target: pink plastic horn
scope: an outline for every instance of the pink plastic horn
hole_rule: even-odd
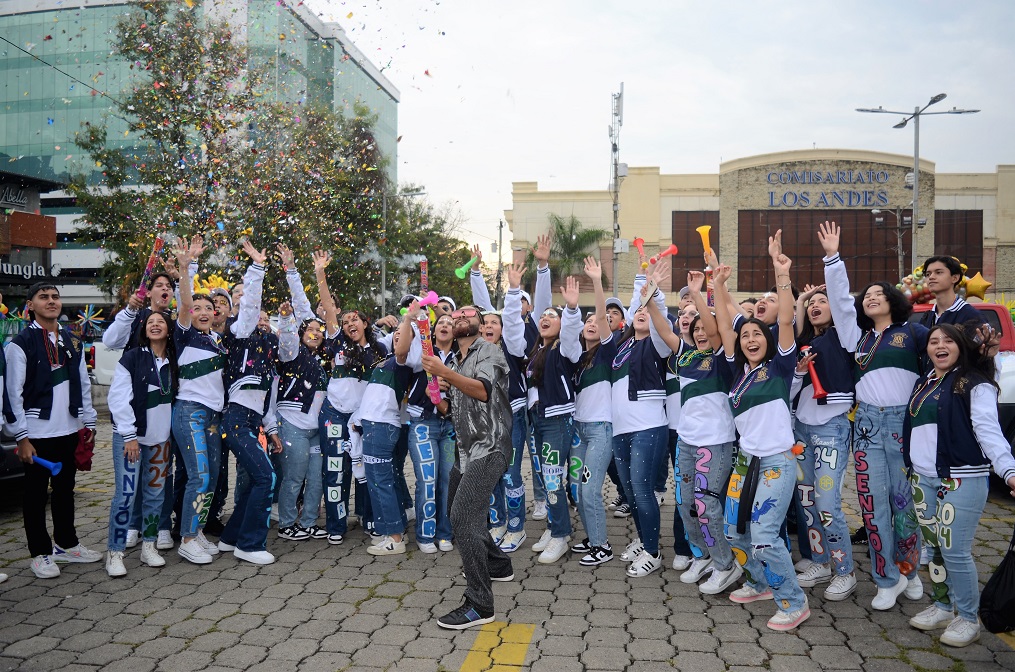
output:
[[[424,298],[419,299],[418,304],[421,307],[429,305],[435,305],[438,301],[438,296],[436,292],[431,290],[427,294]]]
[[[650,260],[653,265],[663,258],[674,255],[678,254],[678,249],[675,244],[671,244],[671,246],[665,250],[664,250]]]
[[[643,238],[639,237],[633,240],[632,243],[638,250],[640,255],[644,257],[644,244],[645,242]]]

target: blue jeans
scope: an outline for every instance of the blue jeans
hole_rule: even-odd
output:
[[[239,471],[247,472],[244,487],[236,489],[237,499],[233,513],[220,536],[220,540],[246,552],[266,551],[266,541],[270,523],[271,501],[276,478],[268,453],[260,444],[259,438],[262,415],[239,404],[229,403],[223,418],[226,431],[225,443],[236,456]]]
[[[164,497],[165,468],[161,466],[167,461],[170,450],[169,442],[154,446],[139,445],[140,450],[138,460],[131,463],[124,453],[124,440],[115,430],[112,438],[115,490],[111,504],[107,547],[109,551],[125,551],[126,539],[136,501],[142,510],[142,521],[141,532],[145,541],[156,541]]]
[[[797,485],[807,524],[812,561],[822,563],[832,562],[835,575],[848,575],[854,571],[850,533],[841,502],[841,489],[849,458],[850,435],[851,429],[848,418],[842,415],[831,419],[825,425],[815,426],[796,421],[796,434],[805,444],[804,459],[799,462],[804,477]]]
[[[302,527],[310,527],[317,524],[320,503],[323,491],[322,478],[323,459],[317,430],[307,430],[296,427],[280,416],[278,420],[278,429],[283,448],[281,455],[284,461],[281,479],[282,483],[279,493],[279,529],[286,528],[298,523]],[[304,493],[302,514],[297,513],[297,501],[301,488]]]
[[[671,442],[667,442],[667,449],[660,458],[659,470],[657,471],[654,489],[655,493],[666,493],[666,481],[671,471],[668,467],[672,464],[675,469],[676,465],[676,445]],[[676,430],[668,430],[673,432]]]
[[[608,544],[606,511],[603,502],[602,491],[608,467],[613,455],[612,442],[612,422],[575,422],[575,435],[577,439],[573,444],[570,462],[569,477],[573,496],[577,504],[580,517],[591,545],[603,547]]]
[[[701,557],[711,557],[716,567],[723,571],[730,569],[734,562],[733,552],[724,534],[724,512],[727,484],[730,476],[734,446],[733,442],[707,446],[694,446],[678,440],[677,455],[681,477],[677,482],[678,509],[691,545],[700,552],[694,555]]]
[[[534,428],[531,422],[527,422],[527,428],[526,439],[529,449],[532,474],[532,480],[533,498],[535,502],[545,502],[546,498],[546,489],[543,480],[541,467],[542,463],[540,454],[533,436]],[[528,417],[527,410],[525,415]]]
[[[566,491],[567,468],[572,442],[572,416],[568,414],[549,418],[541,417],[536,413],[531,413],[530,418],[533,430],[533,442],[539,449],[543,484],[545,488],[548,513],[548,526],[552,537],[563,538],[571,534],[572,530],[570,518],[569,504]]]
[[[381,423],[363,420],[362,424],[363,432],[363,459],[367,481],[367,487],[373,513],[374,531],[384,535],[402,535],[406,528],[405,514],[396,483],[394,463],[396,446],[400,437],[401,427],[385,423]]]
[[[142,472],[149,481],[153,481],[158,477],[162,483],[161,507],[154,536],[160,531],[170,531],[172,524],[172,517],[174,500],[173,473],[173,440],[172,435],[162,450],[156,451],[148,461]],[[143,512],[143,503],[144,497],[134,497],[130,518],[129,529],[137,530],[143,534],[147,528],[143,521],[150,518]],[[142,455],[144,449],[142,445]]]
[[[918,524],[914,508],[912,490],[907,475],[902,452],[903,418],[908,409],[904,406],[892,407],[878,407],[860,402],[856,415],[853,445],[858,497],[863,519],[868,535],[874,581],[880,589],[897,585],[901,573],[909,576],[918,569],[920,548],[917,534]]]
[[[673,462],[673,473],[675,485],[675,502],[678,508],[673,517],[673,528],[674,542],[673,549],[675,554],[687,557],[702,557],[704,553],[690,544],[681,511],[682,503],[682,494],[680,489],[681,477],[681,467],[679,461],[679,453],[678,436],[676,430],[669,429],[668,434],[668,445],[672,446]]]
[[[187,476],[182,505],[180,530],[184,539],[193,537],[205,526],[215,490],[221,452],[220,414],[197,402],[187,401],[178,401],[173,410],[173,433],[176,438]]]
[[[284,454],[269,452],[269,458],[275,474],[275,485],[272,491],[272,504],[278,503],[279,499],[279,494],[283,478],[284,462]],[[240,491],[249,489],[250,485],[250,478],[242,465],[238,465],[236,476],[236,484],[234,490],[234,508],[239,501]]]
[[[525,485],[522,478],[521,467],[526,453],[527,415],[525,408],[521,408],[512,414],[512,454],[508,468],[500,483],[494,489],[489,517],[491,527],[497,527],[507,524],[509,533],[523,531],[526,517],[525,500]]]
[[[932,553],[929,570],[932,586],[932,598],[941,609],[951,610],[953,603],[959,616],[968,621],[977,622],[980,594],[977,572],[972,553],[972,545],[988,495],[988,477],[977,477],[940,479],[921,475],[914,472],[911,479],[916,510],[924,542],[930,546]]]
[[[409,426],[409,453],[411,457],[415,476],[415,530],[417,543],[432,543],[434,539],[449,540],[453,537],[448,510],[448,488],[451,469],[454,463],[456,449],[454,429],[450,419],[436,418],[413,420]]]
[[[324,461],[323,486],[325,491],[326,527],[329,534],[343,535],[347,534],[349,499],[352,481],[352,465],[348,450],[349,432],[347,424],[351,415],[336,410],[329,401],[325,399],[319,419],[319,439]],[[361,517],[364,529],[372,529],[372,516],[364,515],[366,506],[361,504],[361,498],[365,500],[365,488],[357,486],[357,512]]]
[[[665,454],[667,450],[668,427],[662,426],[654,428],[613,436],[613,452],[619,474],[625,490],[625,495],[633,510],[633,515],[639,536],[647,552],[656,556],[659,551],[658,544],[660,533],[660,513],[654,490],[656,479],[656,471],[659,467],[661,455]]]
[[[792,612],[806,607],[807,599],[797,581],[796,574],[789,551],[780,534],[796,485],[796,459],[790,450],[772,456],[761,458],[757,487],[753,502],[740,502],[741,491],[751,458],[742,451],[737,457],[730,481],[725,511],[725,533],[737,561],[743,566],[746,578],[751,587],[762,592],[771,588],[778,608],[785,612]],[[740,505],[751,505],[750,523],[743,535],[737,531],[737,521]]]
[[[402,424],[400,428],[400,432],[393,456],[393,473],[400,506],[405,512],[413,508],[413,500],[405,476],[405,464],[409,454],[409,424]]]

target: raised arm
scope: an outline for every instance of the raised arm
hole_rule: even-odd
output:
[[[177,322],[182,329],[190,329],[192,318],[193,294],[192,290],[193,280],[190,273],[190,262],[203,251],[203,238],[199,235],[195,235],[189,243],[185,238],[180,238],[173,250],[177,260],[179,268],[184,269],[181,274],[180,285],[179,308],[177,312]]]
[[[293,361],[298,355],[300,343],[298,329],[290,302],[286,301],[279,306],[278,313],[279,360],[283,362]]]
[[[735,350],[736,336],[731,315],[728,308],[730,296],[726,283],[733,271],[729,265],[719,265],[714,268],[713,277],[715,296],[716,322],[726,356],[731,356]]]
[[[420,342],[412,326],[420,312],[420,308],[417,301],[413,300],[406,313],[402,317],[397,329],[399,336],[397,343],[394,343],[393,350],[397,363],[405,365],[410,351],[414,343]]]
[[[318,250],[313,253],[314,269],[321,303],[325,310],[326,334],[330,339],[340,332],[340,324],[338,318],[339,310],[330,292],[327,281],[325,271],[331,260],[331,253],[324,250]]]
[[[569,276],[565,282],[565,286],[560,289],[566,304],[561,320],[560,337],[560,351],[563,356],[572,362],[577,363],[582,354],[582,349],[580,339],[582,328],[582,322],[580,313],[578,309],[579,293],[579,286],[576,278]]]
[[[105,331],[102,336],[102,344],[111,350],[119,350],[125,348],[129,341],[131,327],[142,305],[137,293],[133,293],[130,298],[128,305],[116,314],[113,322]]]
[[[657,310],[665,316],[667,310],[664,293],[659,289],[659,285],[669,279],[670,273],[670,268],[668,264],[662,264],[656,263],[651,269],[647,287],[645,291],[644,303],[654,303]],[[662,334],[673,332],[672,324],[666,318],[666,327],[662,330],[658,329],[654,321],[650,319],[649,324],[650,337],[658,355],[665,358],[672,352],[682,352],[685,345],[682,340],[677,349],[672,349]]]
[[[612,332],[607,315],[606,308],[606,301],[605,292],[602,283],[602,270],[600,262],[593,256],[589,255],[584,261],[585,267],[585,272],[592,282],[595,296],[595,317],[600,341],[607,339]]]
[[[819,225],[818,236],[825,253],[824,262],[825,283],[832,315],[841,346],[849,352],[855,352],[857,344],[862,333],[857,323],[856,305],[849,292],[850,288],[846,268],[839,255],[840,229],[834,222],[827,221]]]
[[[289,286],[292,306],[297,322],[315,318],[315,314],[306,293],[294,259],[294,254],[285,244],[278,244],[278,253],[286,273],[286,279]]]
[[[801,335],[806,317],[807,303],[817,292],[825,290],[825,284],[814,286],[815,285],[806,284],[803,291],[796,300],[795,311],[795,316],[796,334],[798,338]]]
[[[795,334],[793,329],[794,307],[794,301],[790,271],[792,261],[782,252],[781,229],[776,231],[775,235],[769,238],[769,250],[776,273],[777,293],[779,301],[778,313],[779,333],[779,349],[783,352],[791,351],[795,345]]]
[[[244,286],[244,292],[240,300],[237,318],[230,326],[231,333],[238,338],[248,338],[257,327],[261,307],[266,256],[265,250],[257,250],[249,240],[245,238],[242,241],[242,247],[252,261],[243,278]]]
[[[482,264],[482,254],[479,244],[473,246],[472,253],[477,260],[470,273],[470,283],[474,304],[483,310],[488,311],[492,311],[496,309],[491,300],[488,287],[480,269]]]
[[[699,314],[699,318],[711,347],[716,351],[722,343],[715,316],[712,312],[712,308],[708,306],[704,296],[702,295],[701,290],[705,282],[705,274],[700,271],[689,271],[687,278],[687,284],[691,298]]]
[[[550,236],[539,236],[534,254],[537,261],[537,270],[535,288],[533,299],[533,314],[538,318],[548,308],[552,305],[551,273],[548,263],[550,255]]]
[[[515,357],[524,357],[526,353],[525,325],[521,313],[521,293],[520,286],[521,280],[526,270],[525,266],[518,264],[512,264],[507,267],[509,289],[505,296],[504,307],[502,314],[502,338],[509,354]]]

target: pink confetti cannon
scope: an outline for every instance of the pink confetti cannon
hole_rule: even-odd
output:
[[[151,278],[156,262],[165,242],[163,237],[160,233],[156,238],[153,250],[150,256],[137,291],[138,296],[143,300],[147,295],[148,290],[147,285]]]

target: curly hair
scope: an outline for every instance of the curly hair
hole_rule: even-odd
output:
[[[869,289],[876,286],[882,288],[889,305],[892,323],[901,323],[907,321],[912,313],[912,305],[902,292],[893,285],[882,281],[869,283],[855,298],[855,303],[858,326],[865,331],[874,330],[874,321],[866,315],[863,305],[864,298]]]

